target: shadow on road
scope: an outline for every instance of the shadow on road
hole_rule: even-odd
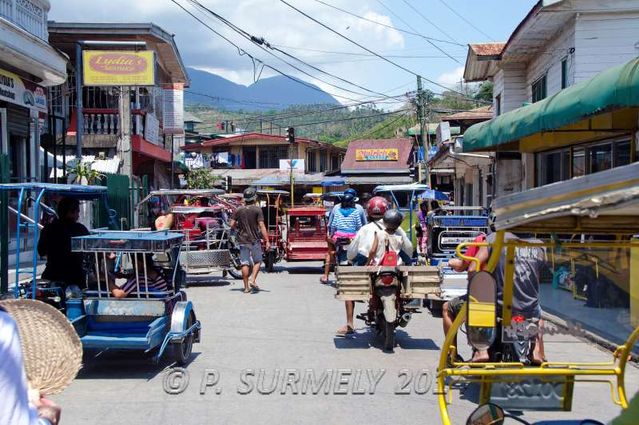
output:
[[[368,328],[363,330],[357,331],[354,335],[346,337],[334,337],[334,344],[337,349],[364,349],[375,348],[382,349],[382,340],[375,330]],[[416,338],[412,338],[407,332],[397,328],[395,337],[396,347],[407,350],[433,350],[438,351],[439,347],[432,339]]]
[[[136,351],[114,350],[108,350],[99,352],[85,352],[83,360],[83,366],[75,379],[131,379],[150,380],[160,374],[167,368],[175,365],[170,356],[170,351],[165,351],[162,359],[156,364],[154,358],[155,352],[147,353]],[[189,362],[183,367],[187,367],[201,354],[198,352],[193,352]]]
[[[217,287],[228,286],[234,283],[226,278],[222,277],[201,276],[193,277],[189,276],[187,280],[188,287]]]

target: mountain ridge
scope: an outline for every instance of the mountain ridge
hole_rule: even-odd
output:
[[[277,76],[261,79],[248,86],[235,83],[216,74],[188,67],[188,72],[191,82],[190,87],[185,90],[185,105],[204,105],[231,110],[261,111],[268,110],[279,110],[295,105],[306,105],[321,104],[340,105],[335,98],[318,87],[308,83],[301,84],[283,76]],[[308,86],[316,87],[315,89]]]

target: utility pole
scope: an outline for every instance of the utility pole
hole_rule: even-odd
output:
[[[430,171],[428,165],[428,157],[430,149],[430,142],[429,135],[427,134],[425,118],[426,106],[426,102],[425,95],[422,88],[422,80],[421,76],[417,76],[417,109],[420,128],[420,135],[422,143],[421,149],[422,148],[424,157],[422,162],[418,163],[418,175],[419,183],[423,182],[425,176],[425,182],[429,187],[431,186]]]
[[[290,171],[289,175],[290,191],[291,207],[294,207],[294,178],[295,154],[295,129],[292,127],[288,127],[286,130],[286,140],[289,144],[289,165]]]
[[[133,213],[133,183],[132,160],[131,127],[130,87],[120,86],[119,108],[120,126],[120,133],[118,153],[122,159],[122,167],[121,174],[128,176],[129,191],[128,195],[129,203],[129,211]],[[132,218],[128,217],[129,221]]]
[[[82,155],[82,139],[84,131],[83,97],[82,82],[83,84],[83,61],[82,52],[83,48],[81,43],[76,43],[76,55],[75,78],[76,106],[76,156],[78,164],[79,165]],[[66,175],[66,164],[64,164],[65,170]]]

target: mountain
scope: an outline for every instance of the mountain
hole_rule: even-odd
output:
[[[234,83],[220,76],[204,71],[189,68],[188,72],[191,80],[191,86],[186,89],[185,100],[186,105],[206,105],[229,110],[257,111],[274,109],[278,110],[294,105],[329,104],[334,105],[340,104],[334,97],[318,88],[316,90],[283,76],[278,76],[261,79],[257,82],[247,86]]]

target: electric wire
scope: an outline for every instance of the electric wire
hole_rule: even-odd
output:
[[[441,3],[453,13],[477,31],[491,40],[494,41],[494,38],[489,35],[485,32],[472,23],[473,22],[469,20],[459,13],[451,6],[445,1],[443,0],[439,0],[440,4]]]
[[[453,41],[458,43],[458,41],[453,37],[447,33],[445,31],[432,21],[423,14],[416,8],[406,0],[402,0],[405,4],[421,17],[424,21],[428,23],[435,28],[444,35]]]

